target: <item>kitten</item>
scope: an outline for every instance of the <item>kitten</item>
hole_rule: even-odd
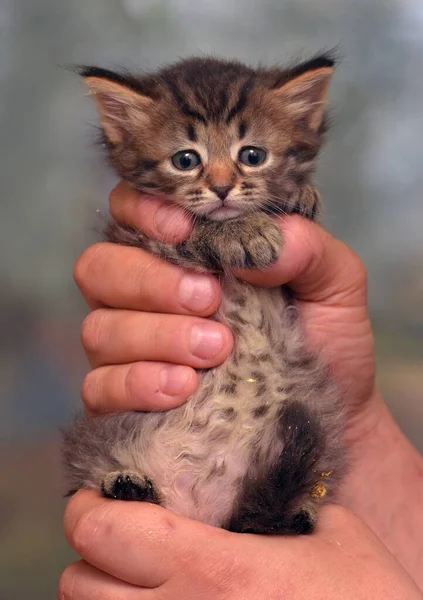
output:
[[[320,211],[320,197],[310,181],[325,129],[325,103],[327,90],[335,65],[331,55],[323,55],[287,69],[252,69],[239,63],[207,58],[190,58],[151,75],[118,74],[91,66],[79,70],[95,99],[110,160],[118,175],[142,192],[151,192],[180,206],[193,216],[195,225],[189,240],[176,246],[164,245],[122,224],[111,222],[107,232],[108,241],[140,247],[184,268],[217,273],[223,290],[223,302],[213,318],[229,326],[236,340],[232,354],[220,367],[200,372],[200,387],[184,406],[167,412],[111,414],[91,419],[80,419],[64,434],[64,459],[72,490],[83,488],[97,489],[107,498],[154,502],[182,515],[237,532],[308,533],[314,529],[317,507],[322,498],[331,499],[343,468],[343,452],[340,440],[343,419],[339,395],[324,365],[304,347],[295,302],[288,288],[260,289],[237,280],[229,271],[235,268],[265,268],[277,260],[283,242],[280,229],[271,215],[298,213],[314,221]]]

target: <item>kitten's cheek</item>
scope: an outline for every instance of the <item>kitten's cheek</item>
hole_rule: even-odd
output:
[[[153,410],[157,411],[172,409],[186,402],[190,395],[197,389],[198,379],[196,371],[190,367],[165,363],[151,362],[136,362],[131,364],[117,365],[100,367],[90,372],[86,377],[82,386],[82,397],[89,414],[92,413],[97,414],[102,412],[135,410],[146,411]]]

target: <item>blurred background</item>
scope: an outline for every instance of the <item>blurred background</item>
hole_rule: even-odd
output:
[[[58,428],[66,422],[79,403],[79,386],[87,369],[79,342],[79,327],[86,310],[72,280],[72,265],[82,250],[98,238],[99,214],[107,209],[107,195],[114,182],[93,144],[94,107],[78,78],[60,67],[76,62],[148,70],[187,55],[203,53],[236,58],[252,63],[277,63],[302,53],[308,54],[340,44],[345,58],[334,79],[331,96],[334,125],[320,163],[318,181],[325,203],[327,228],[355,249],[369,270],[371,312],[377,339],[378,377],[383,393],[405,433],[423,451],[423,318],[423,192],[423,79],[420,74],[423,55],[423,3],[419,0],[87,0],[0,0],[0,182],[1,190],[0,243],[0,513],[0,600],[46,600],[55,598],[60,571],[73,557],[62,536],[63,491],[57,450]]]

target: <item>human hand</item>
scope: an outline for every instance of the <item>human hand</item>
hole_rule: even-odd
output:
[[[331,367],[350,409],[346,438],[352,465],[340,496],[340,502],[352,509],[369,525],[422,584],[423,546],[419,533],[423,527],[423,462],[398,429],[374,387],[375,366],[372,334],[367,308],[365,270],[359,258],[347,247],[318,226],[297,216],[278,219],[285,241],[280,260],[268,270],[237,273],[245,280],[261,286],[289,285],[295,292],[306,337],[311,347],[324,355]],[[83,329],[83,343],[93,369],[86,377],[83,387],[83,400],[90,411],[101,412],[108,410],[166,410],[184,402],[197,387],[196,369],[212,367],[221,363],[232,350],[232,336],[224,326],[203,318],[213,314],[220,302],[220,290],[217,280],[211,276],[184,273],[181,269],[160,261],[139,249],[104,243],[89,248],[78,261],[75,271],[76,280],[93,312],[86,318]],[[174,244],[190,235],[191,223],[176,207],[167,206],[157,199],[144,198],[122,182],[111,194],[111,214],[117,220],[140,229],[151,236]],[[167,391],[162,385],[166,377],[162,369],[168,369],[170,387]],[[201,355],[192,348],[196,341]],[[187,292],[193,292],[190,305]]]
[[[142,250],[104,243],[94,245],[83,254],[75,267],[75,278],[90,307],[94,309],[84,322],[82,339],[93,369],[84,383],[84,399],[88,407],[93,411],[156,408],[169,408],[169,400],[160,396],[155,360],[197,368],[210,367],[222,363],[232,349],[232,336],[221,324],[197,319],[212,315],[220,303],[220,289],[216,279],[212,276],[183,273],[180,269],[156,259]],[[363,428],[362,414],[374,396],[374,348],[366,301],[366,273],[360,259],[347,247],[318,226],[296,216],[278,219],[285,241],[281,256],[277,263],[264,271],[245,271],[237,274],[245,280],[265,288],[288,283],[296,294],[308,343],[318,351],[323,352],[356,415],[360,416],[359,428]],[[120,222],[129,224],[152,237],[175,243],[188,237],[192,226],[186,215],[175,206],[167,206],[157,199],[143,198],[125,183],[120,183],[110,196],[111,215]],[[222,341],[222,348],[211,357],[197,359],[184,343],[193,324],[207,325],[215,343]],[[183,391],[172,396],[171,405],[181,404],[197,386],[194,370],[186,368],[178,372]],[[147,380],[152,384],[147,389],[138,387]],[[194,292],[190,303],[187,298],[188,292]],[[178,342],[169,343],[177,334]]]
[[[128,503],[104,499],[92,492],[82,491],[69,501],[65,518],[65,530],[69,542],[83,560],[68,567],[61,578],[58,597],[62,600],[91,600],[95,598],[119,600],[170,600],[175,598],[212,600],[227,599],[254,600],[258,598],[304,600],[368,600],[421,600],[422,596],[407,573],[363,522],[347,510],[333,506],[323,507],[316,532],[310,536],[289,537],[234,534],[177,516],[159,507],[142,503]]]

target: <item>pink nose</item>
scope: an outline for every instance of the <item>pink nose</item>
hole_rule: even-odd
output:
[[[231,185],[218,186],[214,186],[210,188],[219,198],[219,199],[224,200],[227,196],[234,186],[230,184]]]

